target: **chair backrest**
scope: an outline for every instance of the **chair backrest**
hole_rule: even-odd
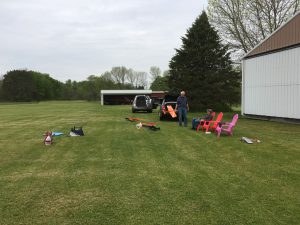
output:
[[[223,114],[224,113],[220,112],[217,117],[213,125],[213,127],[217,127],[218,123],[222,120]]]
[[[214,118],[216,113],[214,112],[212,112],[211,115],[212,115],[212,119],[211,120],[213,120],[213,118]]]
[[[238,119],[238,114],[235,114],[233,117],[232,122],[231,120],[230,126],[235,126]]]
[[[224,113],[220,112],[217,117],[215,121],[213,123],[211,129],[216,129],[221,120],[222,120],[223,114]]]

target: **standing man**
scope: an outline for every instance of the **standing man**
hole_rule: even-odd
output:
[[[178,111],[179,119],[179,126],[182,126],[182,117],[184,121],[184,126],[187,127],[187,111],[189,111],[189,108],[186,96],[184,91],[181,91],[180,95],[177,99],[177,103],[175,109],[175,111]]]

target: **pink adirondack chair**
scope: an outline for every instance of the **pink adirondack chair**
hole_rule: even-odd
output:
[[[206,130],[207,133],[210,130],[214,131],[214,129],[215,131],[220,121],[222,120],[223,114],[224,113],[220,112],[217,117],[215,121],[205,121],[205,122],[202,127],[202,130]]]
[[[235,126],[238,119],[238,114],[235,114],[233,117],[232,121],[231,122],[227,122],[221,125],[223,126],[219,127],[221,126],[217,126],[216,131],[217,136],[220,137],[221,133],[224,133],[231,136],[233,135],[233,127]]]

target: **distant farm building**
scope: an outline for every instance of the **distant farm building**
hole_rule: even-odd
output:
[[[164,98],[166,92],[164,91],[141,90],[140,90],[102,90],[100,91],[101,99],[101,105],[127,105],[132,103],[136,95],[148,95],[153,99],[158,101],[163,98]]]
[[[242,102],[242,112],[244,115],[269,119],[276,118],[287,120],[294,120],[298,121],[300,118],[300,11],[298,13],[247,54],[243,57]]]

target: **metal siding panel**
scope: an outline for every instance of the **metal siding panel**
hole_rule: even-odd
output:
[[[276,74],[277,74],[278,81],[277,85],[280,86],[284,85],[285,81],[285,76],[286,68],[284,68],[284,65],[286,65],[286,61],[287,61],[286,57],[283,56],[285,56],[285,52],[280,52],[279,54],[275,54],[278,56],[277,61],[274,62],[278,65],[278,70]]]
[[[281,106],[279,107],[280,111],[279,115],[282,117],[286,117],[287,116],[286,111],[287,106],[288,104],[287,100],[288,100],[286,95],[287,95],[286,93],[288,88],[286,88],[288,87],[283,85],[279,87],[280,89],[281,96],[279,97],[281,97],[280,100]]]
[[[300,106],[299,102],[300,96],[300,85],[296,86],[295,86],[291,89],[291,93],[293,96],[293,103],[298,102],[297,104],[291,104],[292,111],[289,112],[289,116],[292,118],[298,118],[296,117],[300,118],[300,114],[299,116],[300,110]]]
[[[266,87],[268,95],[268,100],[269,100],[267,104],[267,106],[266,115],[270,115],[274,114],[273,108],[274,106],[274,104],[272,100],[274,97],[272,90],[272,87]]]
[[[245,74],[244,79],[244,113],[248,113],[249,109],[248,110],[250,103],[249,98],[251,95],[251,93],[249,93],[249,87],[248,89],[249,83],[249,77],[251,76],[250,69],[252,68],[248,68],[248,61],[244,61],[245,66],[244,73]]]
[[[293,54],[292,54],[288,52],[287,52],[286,56],[287,55],[286,59],[288,63],[289,61],[288,67],[286,67],[286,82],[288,87],[286,89],[286,99],[287,103],[286,108],[286,116],[284,117],[290,117],[290,113],[292,110],[292,105],[293,99],[291,95],[292,83],[292,77],[293,77],[292,73],[293,67],[292,65],[294,64],[293,61]]]
[[[298,104],[294,104],[293,107],[294,105],[294,109],[291,113],[290,111],[290,115],[294,116],[291,118],[298,118],[296,117],[300,118],[299,114],[300,110],[300,106],[299,102],[300,96],[300,87],[299,84],[296,88],[295,86],[293,91],[294,97],[294,102],[296,102],[297,100]]]
[[[245,103],[244,105],[245,109],[245,113],[247,114],[251,114],[251,108],[253,104],[252,100],[253,94],[251,90],[252,80],[255,75],[255,66],[253,69],[253,65],[249,64],[249,62],[247,59],[245,62],[245,91],[244,89],[245,93],[244,99],[245,97]],[[254,68],[254,72],[253,70]]]
[[[272,116],[279,116],[279,103],[280,105],[279,101],[280,102],[279,98],[280,94],[278,88],[279,90],[278,86],[273,86],[272,89],[272,93],[275,94],[276,98],[275,97],[275,101],[273,100],[275,108],[274,106],[274,108]]]
[[[288,117],[289,117],[293,118],[294,116],[294,112],[293,112],[295,108],[295,104],[292,103],[295,101],[294,94],[295,90],[294,92],[295,87],[296,86],[292,87],[288,90],[289,105],[288,106]]]
[[[289,88],[290,90],[289,86],[285,86],[283,87],[284,91],[284,104],[285,102],[284,107],[285,105],[284,110],[284,117],[287,117],[285,118],[289,117],[289,106],[291,102],[291,99],[289,97]]]
[[[297,115],[299,119],[300,117],[299,112],[300,114],[300,106],[299,102],[300,96],[300,87],[298,84],[298,88],[295,90],[294,94],[295,93],[297,97],[296,96],[296,101],[298,101],[298,104],[296,104],[296,110],[294,111],[292,111],[296,113],[296,117],[294,118],[297,118]]]
[[[296,95],[295,91],[297,88],[296,86],[292,86],[292,87],[288,89],[288,97],[289,101],[288,108],[288,116],[286,117],[291,117],[292,119],[295,115],[294,110],[296,110],[296,105],[298,104],[293,104],[293,103],[295,100],[295,93]]]
[[[291,94],[292,96],[290,99],[290,106],[289,117],[294,118],[300,118],[300,72],[300,64],[299,60],[300,56],[300,48],[298,48],[294,50],[296,51],[291,52],[293,53],[293,60],[292,62],[294,66],[290,68],[291,80],[290,96]]]

